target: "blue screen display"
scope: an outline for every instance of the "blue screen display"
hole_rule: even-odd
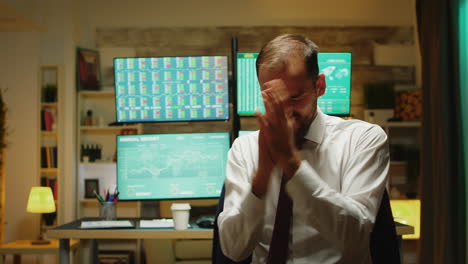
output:
[[[225,132],[218,133],[163,134],[127,135],[117,136],[117,183],[121,200],[184,199],[209,198],[218,198],[225,178],[227,155],[230,145],[229,133]]]
[[[114,69],[117,122],[156,122],[179,121],[210,120],[229,120],[228,66],[227,56],[195,56],[193,57],[114,58]]]
[[[351,77],[351,53],[342,53],[323,52],[318,54],[318,58],[319,72],[324,74],[326,78],[326,93],[318,99],[318,106],[324,113],[332,115],[349,115],[350,111]],[[264,112],[264,106],[260,91],[260,86],[258,82],[255,63],[259,53],[237,53],[237,111],[239,115],[253,115],[257,111]]]

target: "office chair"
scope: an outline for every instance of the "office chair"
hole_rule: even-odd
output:
[[[372,261],[373,263],[392,264],[401,264],[399,240],[396,231],[395,224],[390,205],[390,202],[387,190],[385,189],[381,202],[370,238],[370,249]]]
[[[383,264],[400,264],[401,262],[398,238],[396,232],[395,225],[391,209],[387,190],[385,190],[382,199],[373,229],[370,238],[370,247],[372,263]],[[223,210],[225,191],[225,187],[223,184],[215,219],[212,255],[212,264],[246,264],[251,263],[252,257],[251,255],[245,260],[241,262],[235,262],[225,256],[222,251],[219,239],[219,232],[217,224],[217,219],[219,215]]]

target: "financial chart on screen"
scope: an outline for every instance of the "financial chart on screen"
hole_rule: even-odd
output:
[[[227,155],[230,145],[229,133],[220,133],[163,134],[139,135],[123,135],[117,137],[117,183],[121,200],[129,200],[205,198],[219,197],[225,177],[225,171],[227,159]]]
[[[229,119],[228,67],[227,56],[194,56],[190,57],[151,57],[139,58],[114,58],[114,69],[116,104],[117,122],[158,122],[204,120],[225,120]]]
[[[318,99],[318,105],[324,113],[332,115],[349,115],[350,111],[351,79],[351,53],[337,52],[339,53],[323,52],[318,54],[319,72],[325,74],[327,87],[326,92],[323,96]],[[264,113],[264,106],[260,91],[260,87],[258,82],[255,63],[259,53],[237,53],[237,111],[239,115],[253,115],[257,110]]]

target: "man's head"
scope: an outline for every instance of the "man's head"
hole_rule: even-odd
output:
[[[257,73],[260,84],[262,90],[265,89],[264,84],[272,80],[281,79],[286,86],[289,98],[286,104],[286,111],[294,120],[294,132],[296,140],[296,144],[300,145],[310,125],[316,116],[317,110],[317,100],[325,91],[325,83],[324,76],[319,74],[317,58],[318,48],[313,42],[303,36],[288,34],[279,36],[267,43],[262,49],[257,59],[256,63]]]

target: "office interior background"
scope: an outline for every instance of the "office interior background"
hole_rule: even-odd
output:
[[[6,140],[2,185],[2,242],[36,238],[40,231],[40,216],[25,211],[30,187],[40,185],[40,149],[42,142],[40,130],[41,93],[40,84],[40,68],[44,65],[58,65],[60,69],[59,138],[59,181],[58,224],[75,220],[80,214],[83,204],[79,195],[80,138],[83,113],[77,101],[79,96],[76,85],[76,48],[81,47],[100,51],[102,90],[113,89],[112,57],[216,55],[230,55],[231,36],[237,36],[240,52],[257,52],[264,43],[278,34],[291,32],[305,34],[318,44],[322,51],[347,51],[353,53],[353,71],[351,105],[351,114],[354,118],[365,119],[368,101],[365,96],[365,85],[388,81],[400,89],[422,89],[424,111],[416,141],[421,153],[418,176],[414,181],[412,192],[421,200],[421,238],[412,244],[413,260],[419,263],[466,263],[466,211],[467,119],[468,91],[466,79],[467,67],[467,1],[431,1],[399,0],[309,1],[301,0],[289,2],[260,0],[218,1],[210,0],[194,1],[182,0],[178,1],[68,0],[5,0],[0,2],[0,85],[7,109]],[[208,124],[193,124],[177,125],[145,124],[140,128],[143,133],[193,132],[229,131],[233,126],[231,122],[215,122]],[[255,121],[247,118],[241,120],[241,128],[255,129]]]

